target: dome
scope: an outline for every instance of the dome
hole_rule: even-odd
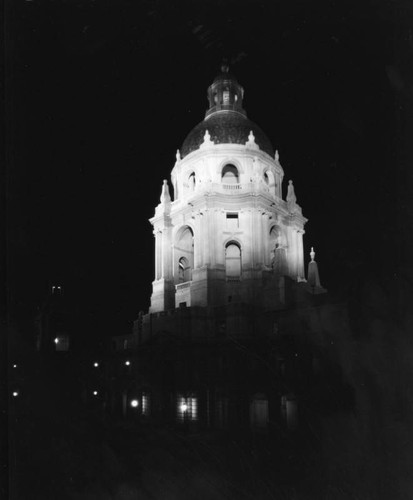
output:
[[[204,136],[207,129],[211,140],[216,144],[244,144],[248,141],[248,137],[251,129],[255,137],[255,141],[261,150],[273,157],[274,151],[271,142],[259,126],[240,113],[232,111],[220,111],[212,114],[201,122],[189,133],[184,141],[180,152],[182,158],[199,148],[204,141]]]

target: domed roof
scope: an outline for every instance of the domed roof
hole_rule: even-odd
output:
[[[212,114],[201,122],[189,133],[184,141],[180,152],[182,158],[199,148],[204,141],[204,136],[207,129],[211,140],[216,144],[245,144],[248,140],[251,129],[255,137],[255,141],[261,150],[274,157],[274,151],[271,143],[261,128],[242,114],[234,111],[220,111]]]

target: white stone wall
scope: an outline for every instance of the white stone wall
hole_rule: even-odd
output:
[[[155,277],[150,312],[157,312],[176,307],[183,302],[188,306],[224,305],[230,302],[245,302],[251,304],[264,304],[263,272],[272,277],[274,290],[280,289],[274,269],[275,242],[279,249],[284,249],[286,263],[282,272],[297,281],[304,280],[304,267],[302,238],[306,221],[298,205],[292,205],[282,200],[282,184],[284,173],[277,155],[276,159],[261,151],[251,138],[245,145],[231,144],[215,144],[207,141],[197,150],[176,162],[171,174],[173,190],[173,201],[164,195],[151,221],[155,236]],[[184,231],[190,231],[193,235],[193,254],[191,282],[184,286],[179,280],[179,259],[184,256],[188,259],[188,248],[180,243]],[[241,250],[241,273],[238,279],[226,274],[226,246],[234,242]],[[233,165],[239,171],[236,179],[232,170],[222,180],[222,171],[226,165]],[[270,238],[271,230],[276,227]],[[276,292],[273,300],[277,300]]]

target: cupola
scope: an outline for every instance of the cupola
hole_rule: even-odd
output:
[[[221,67],[221,71],[214,80],[207,90],[208,94],[209,108],[206,112],[205,118],[218,111],[227,110],[235,111],[246,116],[246,113],[242,106],[244,91],[243,87],[238,83],[236,79],[229,71],[229,66],[224,63]]]

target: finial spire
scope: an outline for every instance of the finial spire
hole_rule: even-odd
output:
[[[293,205],[295,204],[297,200],[292,180],[289,180],[288,190],[287,195],[287,199],[286,197],[287,202],[292,204]]]
[[[167,181],[168,180],[163,180],[162,192],[161,195],[160,199],[161,203],[167,203],[171,201],[171,199],[169,191],[169,187]]]
[[[311,247],[310,255],[312,263],[314,260],[315,256],[315,252],[313,247]]]
[[[214,143],[211,139],[211,136],[208,130],[208,128],[205,132],[204,136],[204,140],[202,144],[200,146],[201,149],[210,147],[214,145]]]
[[[180,151],[181,150],[177,149],[176,154],[176,161],[180,161],[181,159]]]
[[[319,272],[317,263],[314,259],[315,255],[314,247],[311,247],[310,255],[311,259],[308,265],[308,272],[307,285],[310,289],[309,291],[313,294],[319,294],[326,293],[327,290],[323,288],[320,282]]]

